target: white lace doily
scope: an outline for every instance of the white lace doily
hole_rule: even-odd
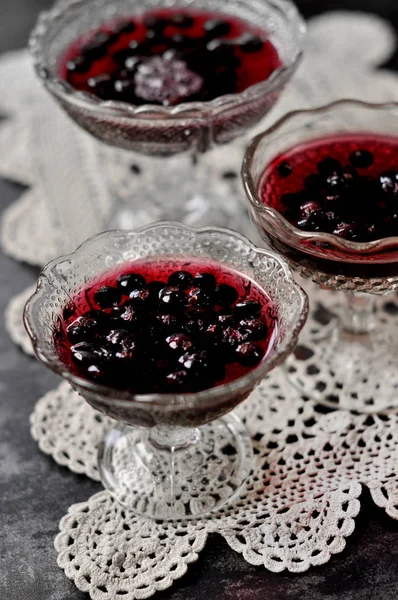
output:
[[[271,571],[303,572],[313,565],[323,564],[345,547],[345,540],[354,530],[354,517],[358,514],[361,484],[368,486],[376,504],[384,508],[392,518],[398,519],[398,415],[384,417],[357,415],[344,411],[323,413],[296,395],[278,370],[268,378],[236,412],[246,423],[255,449],[256,467],[241,498],[233,507],[215,514],[210,520],[161,524],[126,513],[106,492],[95,496],[86,503],[72,507],[61,523],[61,532],[56,541],[60,564],[80,589],[90,592],[93,598],[115,598],[121,589],[130,598],[144,598],[170,585],[174,579],[185,573],[187,563],[194,561],[205,542],[207,533],[217,532],[251,564],[264,566]],[[95,463],[96,446],[112,422],[98,414],[64,383],[57,390],[46,395],[37,405],[32,417],[32,432],[41,449],[72,470],[99,479]]]
[[[287,359],[284,366],[286,372],[303,393],[332,408],[341,408],[362,413],[397,412],[397,399],[398,381],[396,347],[397,334],[398,298],[397,293],[379,297],[375,300],[376,316],[376,329],[368,340],[348,335],[345,341],[340,328],[340,320],[347,308],[347,303],[343,292],[334,292],[327,290],[321,290],[314,284],[308,284],[306,290],[310,299],[311,310],[295,351]]]
[[[57,389],[48,393],[38,401],[30,418],[32,436],[38,443],[40,450],[46,454],[51,455],[58,464],[68,467],[73,472],[86,475],[96,481],[100,480],[97,465],[97,446],[104,438],[106,432],[114,422],[109,418],[94,410],[75,392],[67,382],[62,382]]]
[[[217,532],[249,563],[263,566],[272,571],[303,572],[313,565],[323,564],[345,548],[345,540],[354,530],[354,518],[358,513],[361,484],[368,487],[376,504],[384,508],[392,518],[398,519],[398,416],[384,417],[357,415],[344,411],[319,413],[310,403],[296,397],[279,372],[270,375],[237,412],[246,423],[255,447],[256,467],[242,496],[233,507],[215,514],[212,519],[171,523],[154,522],[126,512],[105,492],[95,495],[86,503],[72,506],[61,522],[61,531],[56,540],[59,564],[82,591],[90,591],[92,598],[112,600],[122,595],[128,598],[145,598],[171,585],[173,581],[184,574],[189,563],[194,561],[205,544],[208,533]],[[32,430],[42,449],[73,470],[98,478],[95,466],[95,447],[111,420],[96,417],[96,413],[63,383],[59,389],[46,395],[38,404],[32,418]]]

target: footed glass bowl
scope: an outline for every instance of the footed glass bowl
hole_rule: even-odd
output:
[[[275,102],[280,92],[293,73],[301,56],[302,42],[305,26],[294,5],[289,0],[232,0],[227,4],[222,0],[175,0],[166,3],[162,0],[120,0],[113,2],[106,0],[61,0],[50,11],[42,13],[29,41],[36,71],[45,86],[72,118],[81,126],[107,144],[149,155],[169,155],[189,150],[203,153],[213,145],[226,143],[243,133],[263,116]],[[65,81],[58,78],[58,65],[60,57],[75,39],[106,22],[166,6],[171,7],[191,8],[223,12],[236,16],[257,26],[261,24],[268,33],[279,54],[282,65],[270,77],[238,94],[225,95],[208,102],[188,102],[169,107],[148,104],[139,107],[123,102],[101,100],[94,95],[77,91]]]
[[[144,190],[140,186],[140,196],[120,200],[115,182],[110,181],[111,192],[115,198],[116,208],[110,220],[111,227],[130,228],[134,223],[132,209],[139,207],[143,198],[150,198],[153,205],[164,206],[163,218],[173,218],[189,203],[220,202],[220,214],[225,198],[215,198],[208,167],[202,166],[197,156],[216,146],[230,142],[256,124],[272,107],[300,61],[305,25],[296,8],[289,0],[231,0],[227,3],[222,0],[119,0],[115,2],[107,0],[61,0],[49,11],[42,13],[31,36],[30,47],[36,72],[45,87],[73,120],[81,127],[106,144],[152,157],[145,162],[145,170],[152,175],[146,179],[152,183]],[[104,101],[91,94],[78,91],[58,76],[58,66],[60,58],[75,39],[107,22],[165,6],[224,12],[265,29],[279,54],[281,66],[261,82],[240,93],[224,95],[207,102],[186,102],[170,107],[149,104],[138,106],[118,101]],[[176,161],[155,158],[176,155],[180,155]],[[168,205],[173,207],[173,214],[167,211]]]
[[[285,263],[273,253],[256,248],[244,238],[227,230],[213,228],[195,230],[171,223],[157,223],[140,230],[127,232],[113,231],[97,235],[86,242],[72,254],[55,260],[47,265],[39,278],[37,289],[26,305],[24,319],[37,356],[44,364],[68,381],[93,407],[118,421],[120,425],[109,433],[100,450],[99,463],[103,483],[119,501],[136,512],[159,519],[201,516],[230,502],[238,495],[252,466],[251,441],[238,417],[227,414],[247,398],[256,385],[294,349],[307,315],[307,297],[295,282]],[[277,311],[278,332],[272,347],[260,364],[247,374],[229,383],[203,391],[187,394],[150,394],[138,395],[94,383],[72,373],[62,361],[58,353],[54,335],[61,312],[76,292],[113,267],[133,262],[146,257],[193,258],[210,259],[254,281],[272,300]]]
[[[253,220],[264,240],[275,250],[285,257],[293,268],[304,277],[312,280],[324,289],[344,292],[346,303],[341,309],[338,319],[322,318],[316,306],[310,315],[309,324],[302,337],[300,351],[290,358],[286,365],[289,378],[302,392],[329,406],[365,412],[383,412],[398,409],[397,330],[378,322],[375,302],[377,295],[385,295],[398,289],[398,237],[390,237],[368,242],[351,241],[330,233],[305,231],[294,226],[275,208],[265,203],[260,192],[262,174],[275,158],[297,145],[342,134],[362,134],[366,147],[366,135],[387,136],[391,139],[398,139],[398,103],[372,104],[351,100],[342,100],[324,107],[290,113],[252,141],[243,162],[243,180]]]

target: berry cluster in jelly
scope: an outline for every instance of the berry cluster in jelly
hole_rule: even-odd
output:
[[[210,270],[175,270],[162,280],[146,273],[144,269],[133,269],[85,292],[84,297],[90,299],[84,310],[71,307],[66,307],[56,339],[61,358],[78,375],[105,385],[138,393],[154,393],[197,392],[234,379],[248,372],[261,362],[266,352],[273,326],[267,316],[266,298],[253,283],[240,277],[233,286]]]
[[[104,100],[115,100],[137,105],[151,103],[169,106],[188,101],[208,101],[223,95],[242,91],[251,85],[267,79],[272,72],[280,66],[278,55],[274,47],[267,39],[265,33],[236,18],[225,15],[189,10],[182,12],[170,9],[147,13],[106,26],[73,43],[61,61],[60,75],[78,90],[89,92]]]
[[[351,241],[367,242],[392,236],[398,236],[398,144],[396,140],[385,138],[366,139],[361,135],[356,138],[323,140],[310,145],[298,147],[277,160],[269,171],[264,180],[263,193],[264,201],[276,207],[293,224],[300,229],[310,232],[327,232]]]

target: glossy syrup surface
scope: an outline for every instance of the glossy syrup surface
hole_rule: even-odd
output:
[[[54,335],[60,357],[71,372],[82,377],[110,387],[141,394],[158,393],[184,393],[195,392],[230,382],[250,372],[271,352],[278,332],[277,314],[273,303],[253,281],[214,262],[199,262],[194,259],[183,261],[171,258],[132,262],[117,271],[109,272],[76,294],[69,305],[65,307]]]
[[[293,225],[305,231],[327,232],[352,241],[367,242],[398,235],[398,138],[371,134],[350,134],[318,139],[309,143],[296,146],[276,158],[266,170],[261,182],[260,191],[263,201],[283,214]]]
[[[95,31],[91,31],[72,43],[60,60],[59,75],[78,90],[92,93],[104,100],[117,100],[139,105],[151,103],[169,106],[192,101],[208,101],[226,94],[242,92],[250,86],[265,80],[281,65],[278,53],[264,30],[230,15],[189,9],[184,10],[164,9],[146,13],[106,25]]]

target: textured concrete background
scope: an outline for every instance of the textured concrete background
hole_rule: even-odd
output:
[[[83,501],[100,489],[99,485],[59,467],[49,458],[40,453],[29,433],[28,417],[36,400],[44,393],[57,385],[57,379],[39,364],[25,356],[10,342],[1,319],[0,324],[0,600],[82,600],[88,596],[78,591],[57,566],[53,540],[58,530],[58,523],[70,504]],[[250,566],[218,537],[211,539],[199,560],[179,583],[166,593],[157,595],[158,600],[198,600],[202,598],[222,600],[372,600],[398,600],[398,526],[370,501],[368,493],[364,491],[362,511],[357,519],[356,531],[348,540],[345,552],[335,557],[326,565],[302,575],[272,574],[263,569]],[[0,52],[24,46],[28,35],[39,10],[49,5],[49,0],[0,0]],[[330,9],[348,8],[372,11],[390,19],[398,27],[398,0],[300,0],[299,5],[306,16]],[[35,280],[35,270],[15,262],[0,253],[0,310],[2,314],[9,299]],[[19,195],[19,187],[0,180],[0,211],[4,210]],[[398,55],[388,65],[398,69]]]

